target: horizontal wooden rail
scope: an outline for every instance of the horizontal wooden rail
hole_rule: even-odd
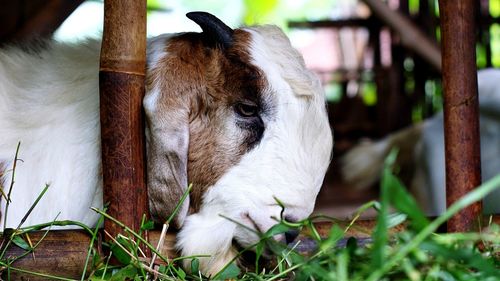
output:
[[[79,230],[55,230],[49,232],[40,244],[35,250],[33,254],[29,254],[12,264],[13,267],[27,271],[72,279],[80,279],[84,269],[91,238],[87,232]],[[167,233],[164,245],[160,250],[165,256],[172,257],[176,257],[175,246],[175,233]],[[14,270],[10,270],[10,280],[51,280],[49,278],[21,272]],[[7,250],[5,257],[15,258],[21,255],[27,251],[14,245],[12,245]],[[160,231],[150,231],[148,234],[150,244],[157,246],[160,236]],[[44,234],[43,230],[29,234],[30,241],[35,244],[41,239]],[[102,238],[95,242],[95,249],[100,252],[102,257],[101,242]],[[4,268],[2,279],[5,280],[8,273]],[[90,260],[88,265],[92,266],[92,260]],[[99,236],[104,237],[101,233]]]

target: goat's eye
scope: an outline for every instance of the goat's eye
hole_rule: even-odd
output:
[[[258,106],[254,104],[242,103],[238,103],[235,108],[235,109],[237,113],[238,114],[243,117],[252,117],[257,116],[258,110]]]

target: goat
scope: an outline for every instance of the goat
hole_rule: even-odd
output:
[[[327,115],[323,89],[317,77],[306,68],[302,58],[279,28],[267,25],[232,29],[210,13],[194,12],[187,15],[204,31],[162,35],[148,40],[147,55],[146,92],[143,102],[146,117],[147,179],[150,212],[155,221],[162,222],[170,215],[190,182],[193,190],[175,218],[175,224],[179,229],[177,245],[182,255],[211,255],[200,260],[200,270],[207,274],[215,273],[236,256],[234,242],[246,248],[260,239],[255,232],[264,232],[274,225],[282,212],[276,198],[285,204],[284,217],[291,221],[305,219],[311,212],[331,158],[333,139]],[[11,167],[16,144],[22,142],[13,191],[11,197],[13,207],[8,213],[7,226],[15,226],[35,199],[43,183],[50,182],[50,188],[26,222],[32,224],[51,221],[60,213],[59,218],[79,221],[94,226],[98,217],[88,207],[102,207],[102,190],[98,82],[100,41],[88,40],[75,45],[48,41],[42,49],[27,51],[12,47],[0,51],[0,161],[4,168]],[[10,186],[10,175],[6,172],[3,177],[4,186]],[[243,223],[238,225],[221,216]]]
[[[366,188],[376,182],[382,170],[384,160],[393,147],[400,147],[398,158],[401,166],[414,166],[413,174],[409,185],[416,198],[427,214],[433,216],[441,214],[446,208],[443,115],[440,113],[425,121],[389,135],[377,142],[364,142],[354,147],[343,156],[341,169],[343,177],[347,182],[360,189]],[[500,70],[489,69],[478,71],[478,81],[480,124],[481,158],[483,180],[489,179],[500,173],[500,89],[497,84],[500,79]],[[499,213],[500,191],[495,191],[483,200],[484,214]]]

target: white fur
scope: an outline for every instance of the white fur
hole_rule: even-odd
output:
[[[384,139],[375,143],[365,140],[349,151],[347,153],[342,164],[342,172],[344,179],[358,189],[363,189],[369,187],[377,181],[383,168],[384,158],[387,154],[389,146],[389,142]]]
[[[246,29],[251,33],[252,41],[250,53],[254,64],[262,69],[270,86],[265,94],[273,106],[271,114],[261,116],[266,126],[262,140],[219,180],[204,196],[200,212],[187,217],[177,241],[183,255],[210,254],[211,258],[201,259],[202,272],[214,274],[236,255],[232,245],[233,238],[246,247],[259,240],[256,234],[222,217],[227,216],[253,229],[255,224],[259,231],[266,231],[277,222],[281,209],[274,198],[281,200],[286,206],[285,215],[297,220],[305,218],[311,213],[330,160],[333,141],[327,115],[324,94],[319,81],[305,66],[300,54],[293,49],[285,35],[277,27],[266,26]],[[94,226],[97,217],[88,207],[102,207],[98,95],[98,74],[99,42],[91,41],[81,45],[68,45],[51,42],[49,48],[38,53],[30,54],[14,49],[3,50],[0,54],[0,149],[0,161],[11,167],[17,142],[21,141],[20,158],[24,160],[18,164],[7,224],[15,228],[46,182],[52,183],[49,190],[25,223],[27,225],[51,221],[60,212],[59,219],[72,219]],[[148,63],[154,65],[167,55],[164,43],[169,39],[167,34],[148,41]],[[159,90],[153,87],[144,100],[144,106],[150,110],[155,108]],[[225,128],[231,131],[235,124],[230,122]],[[6,205],[2,199],[2,209]]]
[[[244,227],[227,220],[224,216],[239,222],[251,229],[258,231],[266,231],[275,224],[280,215],[281,210],[274,197],[286,204],[285,215],[298,219],[304,219],[312,212],[316,196],[320,188],[330,160],[332,144],[332,137],[327,117],[323,91],[318,80],[305,67],[297,52],[291,48],[288,40],[276,27],[261,27],[257,29],[249,29],[252,35],[251,55],[255,64],[262,68],[271,87],[268,91],[276,106],[276,118],[263,117],[266,126],[266,130],[260,144],[242,158],[239,164],[232,168],[204,195],[202,208],[199,213],[188,216],[182,229],[178,236],[178,245],[184,256],[217,253],[210,258],[202,258],[200,265],[204,272],[215,273],[236,255],[232,246],[233,239],[243,246],[249,246],[258,241],[258,236]]]
[[[102,191],[96,187],[101,186],[100,165],[100,136],[98,101],[98,70],[100,45],[96,40],[74,45],[68,45],[48,41],[49,48],[38,53],[28,53],[12,48],[0,51],[0,162],[6,162],[7,168],[11,169],[17,143],[21,142],[17,167],[7,221],[9,228],[17,226],[46,183],[50,184],[48,191],[26,221],[25,225],[52,221],[60,211],[59,219],[78,220],[87,224],[95,224],[96,216],[88,207],[102,205]],[[5,193],[10,185],[11,172],[6,172],[4,189]],[[6,201],[2,198],[1,202],[3,214]]]
[[[445,180],[444,134],[443,127],[443,115],[440,113],[420,124],[413,126],[390,135],[377,142],[360,144],[344,155],[342,171],[344,178],[352,184],[360,188],[365,188],[376,181],[380,176],[383,166],[383,161],[392,147],[405,146],[414,143],[413,148],[407,152],[414,154],[405,156],[415,162],[416,169],[410,187],[423,207],[429,215],[440,215],[446,208]],[[500,88],[498,84],[500,80],[500,71],[493,69],[478,71],[478,82],[480,117],[481,157],[483,180],[487,180],[500,173]],[[500,207],[498,203],[500,199],[500,190],[485,198],[483,204],[485,214],[500,212]]]

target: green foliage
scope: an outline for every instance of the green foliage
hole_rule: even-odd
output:
[[[495,23],[490,26],[490,37],[491,55],[492,65],[495,67],[500,67],[500,24],[496,23]]]
[[[21,236],[17,235],[15,236],[13,236],[11,240],[12,242],[12,243],[26,251],[29,251],[33,249],[29,246],[29,245]]]
[[[341,101],[343,94],[344,96],[342,85],[338,83],[332,82],[324,86],[325,94],[327,101],[333,103],[337,103]]]
[[[213,278],[216,280],[220,280],[235,279],[239,276],[241,272],[238,266],[233,262],[232,262]]]
[[[268,18],[273,12],[276,8],[278,4],[278,0],[244,0],[243,2],[246,9],[244,17],[244,23],[248,25],[253,25],[259,22],[264,21],[268,21]]]
[[[147,0],[147,9],[148,11],[153,10],[164,10],[166,5],[165,6],[166,2],[161,0]]]
[[[287,22],[291,20],[313,20],[324,19],[328,17],[332,7],[335,5],[336,1],[332,0],[322,0],[296,1],[292,3],[290,1],[280,0],[243,0],[244,8],[244,16],[243,21],[245,25],[272,23],[277,25],[286,30],[287,30]]]
[[[489,10],[489,12],[492,17],[496,18],[500,16],[500,0],[489,0],[489,6],[488,4]]]
[[[131,264],[128,265],[116,271],[108,280],[111,281],[134,280],[135,278],[138,274],[138,268]]]
[[[291,223],[279,217],[278,224],[265,233],[258,233],[261,240],[256,244],[241,251],[240,255],[247,251],[254,251],[256,256],[255,270],[240,270],[234,260],[213,277],[203,276],[199,271],[199,257],[183,257],[172,259],[163,256],[141,236],[141,232],[152,227],[152,222],[143,220],[140,233],[135,232],[107,214],[105,210],[94,210],[101,215],[100,223],[105,217],[123,228],[124,234],[115,238],[111,244],[103,244],[109,248],[113,256],[121,265],[109,265],[111,256],[101,257],[94,248],[98,231],[72,221],[57,221],[28,227],[5,230],[0,255],[0,265],[8,278],[10,272],[22,272],[53,280],[73,280],[67,278],[26,271],[13,266],[14,261],[33,252],[40,242],[32,246],[29,237],[29,232],[57,225],[78,225],[87,231],[92,238],[89,247],[87,264],[91,269],[91,276],[82,276],[82,280],[102,281],[121,280],[261,280],[366,280],[370,281],[379,280],[500,280],[500,226],[490,223],[478,233],[436,233],[437,228],[461,209],[481,199],[494,190],[500,188],[500,175],[479,187],[455,203],[442,215],[431,222],[426,218],[406,189],[393,173],[393,167],[397,152],[393,151],[387,159],[382,178],[380,202],[368,202],[359,209],[351,223],[344,227],[334,219],[329,218],[333,223],[326,237],[321,237],[313,222],[327,217],[312,217],[296,223]],[[348,237],[348,229],[356,227],[355,222],[363,212],[371,208],[378,210],[377,225],[369,238]],[[279,243],[273,237],[295,228],[302,229],[302,233],[307,236],[292,246]],[[139,247],[140,243],[149,249],[165,264],[155,269],[150,268],[150,260],[143,257]],[[9,257],[5,255],[7,247],[15,245],[26,252],[18,257]],[[315,249],[304,253],[300,249],[300,243],[315,242]],[[265,268],[260,267],[265,250],[274,253],[273,260],[265,262]],[[182,269],[178,263],[186,258],[191,260],[189,271]],[[403,224],[407,227],[405,231],[395,232],[391,228]],[[276,199],[277,203],[284,209],[283,203]]]
[[[478,69],[483,68],[484,68],[487,66],[487,62],[486,47],[484,44],[480,43],[476,43],[476,62]]]
[[[369,81],[371,82],[363,82],[361,86],[361,91],[364,104],[368,106],[372,106],[376,105],[377,101],[377,88],[375,82]]]
[[[410,13],[411,14],[413,15],[418,14],[420,6],[420,1],[418,0],[409,0],[408,2],[408,6]],[[426,1],[428,0],[423,0]]]

